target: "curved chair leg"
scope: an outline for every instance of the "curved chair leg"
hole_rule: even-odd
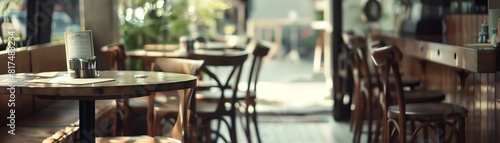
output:
[[[214,135],[220,137],[220,140],[221,138],[223,142],[228,143],[230,142],[223,136],[221,136],[223,135],[219,133],[221,132],[215,132],[215,131],[212,133],[216,134]]]
[[[258,124],[257,113],[256,106],[254,103],[252,106],[253,110],[254,108],[252,116],[252,121],[253,121],[256,134],[258,142],[261,143],[262,143],[262,142],[259,130]]]
[[[230,116],[230,121],[232,122],[230,126],[230,123],[223,118],[223,117],[219,119],[219,121],[224,123],[230,132],[230,139],[232,143],[236,143],[237,142],[236,139],[236,131],[235,133],[236,128],[232,125],[235,125],[235,118],[232,118],[236,116],[232,116],[231,118]],[[220,135],[219,128],[220,130],[220,125],[216,132],[221,136],[217,136],[217,138],[219,137],[223,139],[223,140],[227,140],[221,135]],[[215,143],[217,143],[216,139],[214,142]]]
[[[353,113],[351,115],[350,120],[351,118],[350,127],[350,131],[354,131],[353,130],[355,127],[356,122],[357,118],[358,107],[357,106],[359,105],[357,101],[357,97],[356,96],[352,97],[354,98],[354,103],[355,101],[354,105],[356,106],[352,111]]]
[[[374,113],[373,115],[372,103],[373,103],[371,95],[368,95],[367,100],[367,108],[366,106],[365,110],[368,111],[368,134],[367,139],[368,143],[371,143],[372,142],[371,138],[372,140],[372,129],[373,117]]]
[[[365,107],[363,107],[360,103],[359,106],[356,107],[358,111],[357,110],[358,114],[355,124],[354,133],[353,143],[359,143],[361,138],[362,128],[363,124],[363,120],[364,116],[362,116],[362,113],[366,112],[364,111]]]
[[[437,122],[439,123],[436,123],[437,131],[436,131],[438,135],[439,142],[443,143],[444,141],[445,143],[445,138],[446,134],[445,129],[446,131],[445,126],[445,124],[441,123]]]
[[[252,139],[250,127],[250,118],[249,107],[247,104],[245,107],[245,114],[244,112],[245,116],[246,122],[245,126],[241,126],[244,128],[246,135],[248,143],[252,143]]]
[[[355,90],[353,94],[353,98],[355,107],[352,112],[354,113],[351,114],[350,131],[352,131],[356,128],[356,124],[359,117],[359,109],[358,111],[359,107],[357,107],[361,105],[362,104],[358,101],[360,100],[358,96],[359,96],[357,91]],[[356,86],[355,88],[357,88]]]
[[[376,117],[376,125],[374,137],[374,141],[372,142],[376,143],[379,143],[381,132],[381,131],[383,127],[383,120],[381,111],[382,109],[378,106],[376,106],[377,110],[376,108],[376,114],[374,115],[378,115]]]
[[[248,143],[252,143],[251,135],[250,124],[250,114],[248,108],[249,110],[249,104],[243,104],[239,102],[236,103],[238,103],[238,107],[243,107],[245,111],[242,114],[241,109],[238,108],[236,111],[236,114],[239,115],[244,115],[244,118],[240,118],[240,124],[242,127],[246,136],[247,140]]]
[[[465,139],[465,118],[461,118],[460,121],[459,131],[460,141],[461,143],[465,143],[466,142]]]
[[[236,117],[234,116],[230,116],[230,118],[231,126],[228,125],[229,128],[230,126],[229,132],[230,130],[231,142],[233,143],[237,143],[236,132]]]
[[[219,134],[220,134],[220,132],[221,122],[225,122],[225,120],[223,119],[217,119],[217,127],[215,131],[213,131]],[[223,137],[221,136],[216,136],[214,140],[212,141],[216,143],[217,143],[219,138],[219,137]],[[208,141],[209,140],[211,140],[211,137],[209,132],[207,134]],[[207,127],[207,131],[209,131],[211,131],[210,127],[211,129],[211,127],[209,124]]]

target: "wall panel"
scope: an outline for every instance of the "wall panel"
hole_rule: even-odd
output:
[[[500,97],[500,93],[495,89],[500,89],[500,72],[494,73],[477,73],[469,72],[431,62],[426,63],[424,84],[426,88],[442,90],[447,94],[445,102],[456,103],[464,106],[469,109],[469,115],[466,120],[466,142],[497,143],[500,141],[500,137],[499,133],[500,125],[496,123],[500,121],[500,103],[496,103],[496,99]],[[402,64],[401,63],[403,69],[414,69],[415,66],[420,66],[415,60],[404,60]],[[458,70],[469,74],[468,75],[464,83],[464,90],[462,86]]]

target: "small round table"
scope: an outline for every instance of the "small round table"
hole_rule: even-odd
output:
[[[146,71],[99,71],[100,78],[112,78],[116,80],[112,81],[80,85],[66,84],[35,83],[25,82],[36,78],[33,74],[16,74],[14,79],[11,80],[14,82],[8,82],[11,75],[8,74],[0,75],[0,81],[8,81],[6,82],[0,82],[0,88],[9,88],[15,85],[15,95],[34,95],[40,98],[58,100],[79,100],[80,136],[80,142],[95,142],[95,100],[116,99],[131,98],[149,95],[154,92],[168,91],[175,90],[194,88],[197,86],[197,77],[191,75],[171,73]],[[10,90],[0,90],[0,94],[10,94]],[[146,78],[136,78],[135,75],[146,75]]]

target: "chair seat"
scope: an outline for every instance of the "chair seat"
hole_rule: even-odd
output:
[[[440,102],[444,100],[445,98],[445,93],[435,90],[416,89],[415,90],[405,91],[404,90],[405,102],[408,103],[413,103],[432,102]],[[396,93],[394,90],[392,93],[391,91],[391,96],[393,96],[393,98],[396,98]]]
[[[166,103],[156,102],[155,103],[154,107],[157,114],[174,114],[176,115],[179,111],[178,100],[174,101],[170,100]],[[217,103],[211,102],[197,101],[196,104],[196,112],[200,114],[209,113],[213,113],[216,111],[217,107]],[[143,97],[139,98],[135,98],[134,100],[130,100],[129,102],[129,106],[131,107],[133,111],[147,111],[147,109],[148,103],[147,98],[141,98]]]
[[[196,95],[196,99],[200,100],[211,101],[217,101],[220,99],[221,95],[221,91],[219,90],[213,91],[209,90],[205,90],[203,91],[197,91]],[[224,92],[224,96],[227,101],[230,101],[233,91],[232,89],[225,89]],[[245,100],[246,96],[246,91],[238,91],[236,97],[237,100]],[[250,96],[249,97],[254,99],[256,96],[255,92],[250,92]]]
[[[181,141],[176,139],[165,137],[159,137],[141,136],[122,136],[118,137],[97,137],[96,139],[96,143],[181,143]]]
[[[218,85],[216,81],[210,80],[206,81],[208,80],[202,80],[198,82],[198,85],[197,89],[198,91],[203,90],[209,90],[210,88],[214,88],[218,87]],[[230,89],[228,88],[232,88],[229,86],[227,87],[226,88]]]
[[[462,106],[457,104],[443,103],[409,103],[411,104],[406,104],[405,108],[406,108],[405,116],[409,119],[417,120],[421,119],[426,120],[441,120],[446,119],[450,117],[460,115],[458,116],[466,117],[468,113],[468,109]],[[398,118],[399,114],[399,109],[397,105],[391,105],[393,106],[389,106],[388,113],[388,117],[391,118]]]
[[[222,113],[217,113],[218,104],[217,102],[213,102],[197,101],[196,104],[196,113],[198,117],[205,118],[214,118],[218,117]],[[177,104],[164,104],[161,106],[157,106],[155,107],[155,111],[158,117],[168,117],[173,118],[177,117],[177,116],[179,112],[179,108]],[[226,112],[230,110],[230,106],[226,106],[225,109],[222,114],[227,114]]]
[[[421,81],[417,79],[409,76],[404,76],[401,78],[402,84],[405,87],[413,87],[411,88],[419,86],[420,82]],[[378,85],[377,80],[378,77],[376,76],[371,76],[371,79],[372,85]],[[395,85],[395,80],[393,76],[389,77],[389,85]]]

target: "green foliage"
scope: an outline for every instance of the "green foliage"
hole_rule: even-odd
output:
[[[4,7],[2,9],[2,13],[4,13],[7,9],[9,6],[11,1],[7,1],[4,5]]]
[[[131,19],[122,19],[120,25],[121,42],[124,43],[128,50],[141,49],[146,44],[150,44],[154,43],[157,44],[178,43],[178,37],[188,34],[187,27],[189,21],[185,18],[184,13],[187,7],[187,2],[184,0],[167,0],[163,6],[156,5],[159,0],[134,0],[136,8],[143,8],[145,11],[144,19],[141,20],[133,14]],[[121,16],[126,18],[126,15]]]
[[[231,6],[222,0],[195,0],[196,10],[196,12],[199,22],[203,24],[211,26],[215,26],[217,23],[217,19],[221,18],[220,12],[230,7]]]
[[[144,19],[141,19],[134,14],[127,15],[127,13],[123,12],[120,24],[120,31],[121,41],[125,46],[127,50],[142,49],[147,44],[169,44],[178,43],[179,37],[188,34],[187,26],[189,22],[185,15],[185,11],[187,10],[187,0],[165,0],[163,6],[157,5],[159,0],[132,0],[134,7],[129,7],[132,9],[144,9]],[[129,67],[133,70],[140,69],[139,62],[135,61],[130,61]]]
[[[5,13],[9,7],[12,2],[17,3],[15,4],[19,4],[20,0],[6,0],[2,8],[2,14],[6,14]]]
[[[121,40],[129,50],[142,48],[146,44],[154,43],[157,44],[173,44],[178,43],[178,38],[189,34],[187,26],[192,22],[194,22],[199,25],[210,26],[214,26],[217,24],[217,20],[221,18],[221,12],[231,6],[223,0],[193,0],[196,9],[194,13],[188,13],[188,0],[165,0],[162,6],[157,5],[159,1],[163,1],[164,0],[132,0],[135,7],[131,9],[142,8],[145,10],[145,15],[143,20],[139,19],[135,14],[129,15],[133,18],[126,19],[127,15],[123,12],[120,28]]]

